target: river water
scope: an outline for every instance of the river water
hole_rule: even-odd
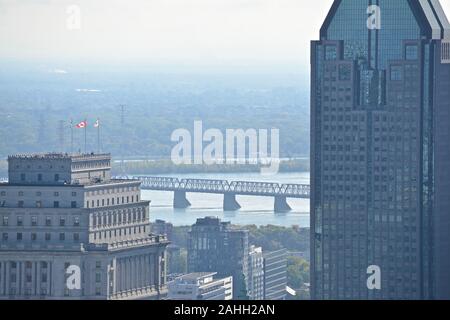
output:
[[[286,199],[293,210],[291,212],[282,214],[274,213],[273,208],[274,199],[269,197],[237,196],[237,200],[242,207],[239,211],[233,212],[224,212],[222,207],[223,195],[207,194],[188,193],[187,197],[192,205],[190,208],[183,210],[173,209],[173,192],[165,192],[142,190],[142,200],[151,200],[150,213],[150,217],[151,221],[158,219],[164,220],[171,223],[176,226],[183,226],[195,224],[197,218],[209,216],[219,217],[224,221],[228,221],[234,224],[241,225],[255,224],[259,226],[264,225],[275,225],[289,227],[294,225],[302,227],[309,227],[309,199]],[[309,184],[310,176],[306,171],[305,173],[280,173],[276,175],[268,176],[264,176],[258,173],[202,174],[187,174],[163,175],[170,177],[204,179],[215,179],[233,181],[249,181],[272,182],[283,184]]]

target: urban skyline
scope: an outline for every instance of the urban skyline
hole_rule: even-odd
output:
[[[8,156],[9,176],[7,181],[0,184],[0,299],[103,300],[184,300],[226,300],[247,298],[253,300],[284,300],[288,291],[295,295],[295,290],[287,288],[287,250],[268,252],[248,243],[249,231],[244,228],[239,229],[214,217],[199,219],[187,233],[187,268],[179,274],[173,273],[181,267],[171,259],[180,259],[180,248],[170,244],[175,232],[173,225],[161,220],[150,223],[149,201],[143,200],[140,193],[142,181],[133,178],[119,179],[111,176],[111,156],[107,154],[74,154],[49,153],[45,154],[24,154]]]
[[[166,300],[177,305],[178,315],[196,311],[182,301],[236,300],[249,305],[286,300],[450,300],[450,129],[450,0],[321,0],[314,3],[291,0],[164,0],[108,1],[0,0],[0,114],[0,242],[0,300]]]

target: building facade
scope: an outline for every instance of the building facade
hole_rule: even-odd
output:
[[[268,252],[263,254],[264,288],[264,300],[285,300],[286,296],[287,280],[287,249],[277,250],[278,251]]]
[[[170,300],[219,300],[223,301],[232,300],[233,292],[233,277],[220,278],[215,279],[216,273],[207,273],[194,273],[181,276],[168,283],[168,291],[169,289],[168,298]]]
[[[311,104],[311,292],[313,299],[450,299],[450,214],[450,89],[450,26],[438,0],[335,0],[320,32],[320,41],[312,41]],[[367,284],[370,273],[377,268],[381,276],[375,288]]]
[[[188,235],[188,273],[207,272],[217,272],[219,277],[233,276],[233,299],[243,298],[247,293],[248,265],[248,255],[249,251],[248,234],[248,230],[238,230],[231,228],[230,223],[221,222],[219,218],[208,217],[198,220],[192,227]]]
[[[9,172],[8,182],[0,185],[0,299],[157,299],[167,294],[165,274],[165,249],[168,244],[165,236],[150,235],[149,202],[140,200],[140,181],[111,180],[111,155],[105,154],[69,155],[63,154],[12,155],[8,158]]]
[[[263,252],[261,247],[252,246],[249,247],[248,269],[247,290],[250,300],[264,300],[264,263]]]

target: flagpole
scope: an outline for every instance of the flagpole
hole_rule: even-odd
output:
[[[85,154],[87,154],[87,120],[85,120]]]
[[[101,150],[100,143],[100,119],[97,119],[97,131],[98,129],[97,133],[98,137],[97,135],[98,149],[98,154],[100,154],[100,148]]]
[[[74,141],[73,132],[73,119],[70,120],[71,136],[71,147],[70,151],[72,155],[73,153],[73,139]]]

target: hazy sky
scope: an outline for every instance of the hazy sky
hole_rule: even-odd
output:
[[[233,66],[245,65],[260,66],[280,65],[309,66],[309,41],[318,37],[320,26],[333,1],[329,0],[110,0],[0,0],[0,60],[15,58],[38,61],[59,61],[104,62],[119,64],[139,63],[154,64]],[[67,10],[72,4],[81,9],[81,29],[71,30],[68,26],[68,21],[73,23]],[[446,10],[450,16],[450,0],[440,0]]]

